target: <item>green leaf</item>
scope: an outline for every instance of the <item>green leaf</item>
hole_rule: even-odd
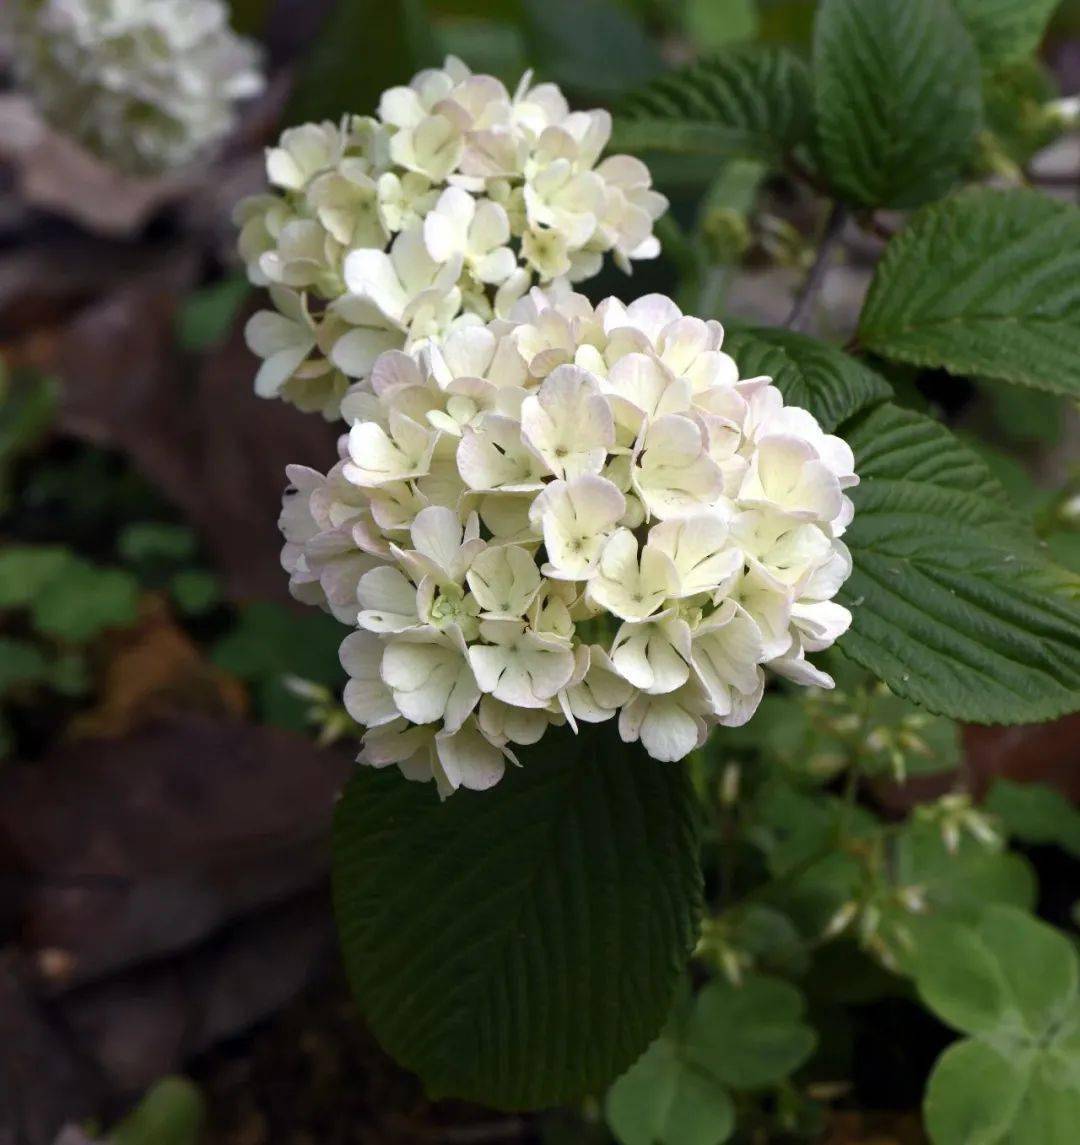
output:
[[[735,1110],[728,1088],[756,1089],[780,1083],[807,1060],[817,1043],[813,1030],[803,1021],[804,1003],[799,990],[782,980],[751,974],[738,986],[722,980],[709,984],[692,1000],[684,996],[677,1003],[662,1034],[609,1091],[606,1104],[607,1121],[622,1145],[716,1145],[728,1139],[734,1128]]]
[[[1026,843],[1038,845],[1056,845],[1076,858],[1080,858],[1080,811],[1057,791],[1042,784],[1018,783],[1002,778],[995,782],[986,799],[985,809],[999,817],[1006,832]]]
[[[682,22],[685,32],[697,47],[706,51],[716,50],[736,41],[754,39],[760,29],[756,0],[683,0]]]
[[[924,1114],[934,1145],[1061,1143],[1073,1140],[1080,1115],[1080,965],[1072,942],[1053,928],[1014,908],[991,906],[973,927],[942,924],[921,929],[915,967],[917,988],[925,1003],[948,1023],[974,1036],[952,1045],[937,1062],[928,1087]]]
[[[1037,50],[1051,16],[1061,0],[953,0],[953,4],[973,39],[985,67],[989,68],[1018,61],[1030,56]]]
[[[811,90],[808,70],[798,57],[783,48],[745,45],[728,49],[707,60],[663,77],[628,99],[616,119],[612,147],[625,151],[668,151],[686,154],[704,154],[716,157],[757,159],[777,164],[799,144],[810,138]]]
[[[110,1145],[199,1145],[205,1118],[205,1105],[200,1092],[190,1081],[181,1077],[167,1077],[152,1086],[135,1110],[109,1133],[107,1140]]]
[[[1049,113],[1045,105],[1061,96],[1061,90],[1052,72],[1039,60],[1027,59],[992,72],[984,77],[983,92],[986,127],[1008,158],[1021,167],[1027,165],[1036,153],[1062,135],[1063,127],[1060,118]]]
[[[604,1087],[645,1048],[662,1024],[695,936],[701,893],[693,792],[685,768],[658,764],[638,748],[627,748],[606,725],[583,728],[580,736],[550,731],[493,790],[477,793],[462,790],[440,806],[431,785],[408,783],[400,775],[361,768],[350,782],[334,819],[334,898],[346,968],[368,1025],[389,1054],[421,1076],[431,1095],[460,1097],[503,1108],[536,1108],[568,1101]]]
[[[780,1082],[805,1062],[813,1051],[816,1041],[813,1030],[803,1022],[804,1006],[802,995],[794,986],[781,980],[753,974],[736,986],[725,980],[716,980],[702,990],[686,1027],[687,1055],[722,1081],[735,1089],[756,1089]]]
[[[240,310],[252,290],[244,276],[237,274],[194,291],[185,299],[176,316],[176,339],[181,349],[194,353],[209,350],[223,343],[236,320]]]
[[[125,527],[118,537],[117,548],[124,562],[137,565],[161,563],[176,564],[192,558],[198,544],[194,532],[186,526],[160,522],[135,522]]]
[[[345,629],[330,616],[314,609],[298,613],[286,607],[269,602],[252,602],[241,607],[237,626],[214,646],[210,657],[218,666],[255,685],[260,716],[265,721],[300,732],[308,728],[308,703],[288,690],[284,683],[286,676],[297,676],[334,689],[340,687],[340,673],[337,653]]]
[[[815,100],[820,163],[832,187],[842,199],[856,206],[907,208],[941,197],[957,180],[971,154],[981,119],[980,68],[970,36],[946,0],[823,0],[818,10],[814,39]]]
[[[12,376],[8,375],[2,359],[0,359],[0,511],[5,511],[11,496],[11,471],[15,462],[35,445],[51,424],[57,402],[57,386],[52,379],[32,373],[17,372]]]
[[[827,432],[832,432],[842,423],[861,410],[886,400],[893,395],[890,385],[871,369],[834,346],[792,331],[778,328],[732,329],[725,335],[724,350],[737,359],[742,377],[769,375],[782,393],[787,404],[797,405],[809,410]]]
[[[1001,191],[977,187],[922,211],[890,245],[877,268],[860,321],[859,338],[863,345],[885,357],[922,366],[939,367],[959,375],[982,375],[1074,397],[1080,396],[1080,210],[1030,190]]]
[[[334,5],[312,49],[306,55],[283,120],[286,124],[325,119],[337,122],[343,114],[373,115],[382,91],[408,82],[411,74],[421,66],[437,66],[441,61],[440,49],[421,0],[345,0]]]
[[[530,57],[545,77],[577,93],[604,98],[617,96],[652,79],[662,68],[661,57],[641,23],[616,0],[522,0],[523,21]]]
[[[950,1046],[939,1059],[929,1081],[924,1104],[925,1119],[934,1145],[994,1145],[1010,1141],[1022,1145],[1024,1138],[1012,1138],[1010,1134],[1029,1081],[1029,1075],[1022,1065],[1010,1061],[998,1050],[986,1042],[965,1039]],[[1032,1142],[1049,1139],[1026,1138]]]
[[[608,1124],[617,1140],[623,1145],[718,1145],[728,1140],[735,1128],[735,1105],[727,1089],[715,1078],[679,1056],[679,1045],[667,1039],[660,1039],[652,1045],[632,1068],[611,1087],[604,1107]]]
[[[139,587],[135,578],[124,570],[98,568],[80,559],[72,558],[61,575],[51,579],[42,587],[32,603],[33,624],[39,633],[73,644],[87,643],[108,629],[130,626],[137,619]]]
[[[37,546],[9,545],[0,552],[0,608],[11,609],[27,607],[36,599],[49,582],[62,576],[76,562],[73,554],[60,546]]]
[[[838,598],[853,611],[853,627],[838,645],[845,654],[884,680],[892,691],[941,715],[976,723],[1019,723],[1050,719],[1080,708],[1080,579],[1046,560],[980,459],[943,428],[922,415],[886,404],[866,415],[848,435],[862,483],[852,491],[856,516],[844,538],[853,553],[854,571]]]
[[[947,916],[957,922],[976,919],[987,904],[996,903],[1030,910],[1035,906],[1037,886],[1031,866],[1023,856],[990,848],[965,835],[953,852],[948,849],[938,828],[933,824],[908,821],[898,839],[895,856],[895,879],[898,885],[920,887],[929,911]]]
[[[0,697],[18,687],[40,683],[48,678],[49,666],[47,658],[39,648],[26,641],[0,636]]]
[[[184,569],[174,574],[169,583],[169,589],[179,610],[187,616],[202,616],[222,601],[222,587],[217,577],[208,571],[199,569]]]

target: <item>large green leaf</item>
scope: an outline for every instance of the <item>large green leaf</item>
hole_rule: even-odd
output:
[[[661,78],[627,100],[615,122],[613,147],[633,151],[649,150],[757,159],[777,163],[810,135],[812,98],[808,69],[795,55],[783,48],[754,45],[731,47],[704,61]]]
[[[864,408],[887,400],[893,393],[888,383],[871,369],[838,348],[799,333],[779,328],[759,328],[750,330],[733,330],[726,333],[724,349],[736,358],[742,377],[770,375],[788,403],[808,409],[827,432],[832,432],[840,424]]]
[[[922,927],[915,964],[916,983],[923,1001],[941,1018],[970,1037],[951,1046],[938,1061],[928,1086],[925,1107],[927,1125],[934,1145],[1025,1145],[1029,1142],[1050,1145],[1074,1141],[1080,1117],[1080,970],[1074,945],[1063,934],[1013,907],[989,906],[973,927],[944,923]]]
[[[432,1094],[457,1096],[504,1108],[533,1108],[564,1102],[602,1089],[640,1054],[662,1026],[696,933],[701,884],[692,789],[684,767],[656,763],[639,748],[622,744],[610,724],[584,728],[576,738],[567,731],[549,732],[495,788],[484,793],[460,792],[440,806],[430,785],[408,783],[398,775],[362,769],[352,778],[335,819],[334,899],[349,978],[371,1029],[391,1055],[419,1074]]]
[[[854,614],[853,626],[838,647],[881,679],[895,692],[937,713],[975,723],[1013,723],[1046,720],[1080,708],[1080,579],[1046,560],[982,462],[942,427],[922,415],[886,404],[866,415],[849,434],[862,484],[852,491],[856,517],[845,537],[854,557],[854,571],[839,597]]]
[[[1050,18],[1061,0],[953,0],[954,5],[972,37],[985,66],[990,68],[1020,60],[1033,54],[1038,47]]]
[[[980,64],[970,37],[947,0],[823,0],[816,19],[814,42],[814,73],[819,149],[822,166],[833,188],[847,202],[860,206],[911,207],[940,197],[955,183],[971,153],[981,119]]]
[[[860,322],[860,342],[884,356],[922,366],[942,367],[957,375],[983,375],[1075,397],[1080,396],[1080,211],[1030,190],[999,191],[984,188],[969,190],[924,211],[890,244],[875,273]]]

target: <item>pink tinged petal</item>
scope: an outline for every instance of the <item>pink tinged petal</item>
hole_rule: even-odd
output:
[[[401,350],[393,349],[381,354],[373,364],[371,372],[371,388],[374,394],[380,398],[388,398],[398,390],[424,386],[424,377],[415,358]]]
[[[365,727],[376,727],[390,722],[400,715],[391,693],[382,680],[379,672],[383,647],[376,637],[365,632],[354,632],[345,638],[340,648],[340,661],[350,678],[344,689],[343,700],[345,708],[352,718]]]
[[[650,355],[642,353],[627,353],[612,366],[607,377],[601,384],[604,392],[620,400],[620,408],[628,407],[651,419],[670,413],[682,413],[690,408],[689,386],[675,378],[663,365]],[[620,421],[630,422],[620,415]]]
[[[586,474],[567,481],[555,481],[547,485],[530,507],[530,522],[542,529],[548,561],[542,570],[544,574],[559,579],[584,579],[594,572],[603,544],[626,509],[626,498],[611,481],[595,475]]]
[[[498,414],[485,414],[478,423],[465,429],[457,449],[457,464],[461,477],[470,488],[481,491],[496,490],[519,492],[537,489],[541,486],[542,466],[522,442],[520,424],[514,420]]]
[[[690,418],[678,415],[667,415],[652,423],[646,432],[643,450],[634,469],[634,481],[639,494],[649,511],[661,519],[691,515],[716,502],[723,492],[723,476],[719,467],[705,452],[701,427]]]
[[[671,324],[682,317],[682,313],[671,299],[661,294],[650,294],[637,299],[627,307],[626,314],[627,324],[643,332],[655,347],[662,331]]]
[[[578,367],[566,365],[555,368],[545,379],[535,394],[525,399],[520,410],[523,439],[557,477],[568,479],[587,473],[599,473],[615,440],[614,422],[609,404],[599,392],[594,377]]]

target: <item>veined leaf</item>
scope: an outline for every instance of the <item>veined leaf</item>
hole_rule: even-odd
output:
[[[1024,1142],[1053,1143],[1072,1141],[1080,1116],[1080,969],[1074,947],[1065,935],[1015,908],[992,905],[972,927],[939,922],[921,927],[914,969],[919,992],[928,1007],[968,1037],[950,1046],[936,1063],[925,1099],[926,1123],[934,1145],[992,1145]]]
[[[871,369],[838,348],[798,333],[779,328],[758,328],[726,331],[724,349],[737,360],[742,378],[769,374],[783,394],[786,403],[800,406],[811,411],[827,432],[831,432],[841,423],[863,409],[888,399],[893,393],[889,384]]]
[[[1050,18],[1061,0],[953,0],[954,5],[973,38],[984,65],[989,68],[1021,60],[1032,55],[1038,47]]]
[[[975,454],[927,417],[886,404],[865,417],[848,436],[863,483],[852,491],[856,518],[844,538],[853,554],[854,570],[839,598],[854,613],[853,627],[838,647],[881,679],[894,691],[938,714],[977,723],[1014,723],[1047,720],[1080,708],[1080,578],[1048,562],[1005,499],[1005,495]]]
[[[1030,190],[972,189],[921,212],[888,248],[875,274],[860,321],[859,340],[882,356],[922,366],[941,367],[956,375],[978,374],[1074,397],[1080,396],[1080,211]]]
[[[814,44],[814,80],[820,162],[832,186],[845,201],[860,206],[911,207],[940,197],[955,183],[970,154],[981,119],[980,68],[972,40],[947,0],[823,0],[816,18]]]
[[[757,159],[778,163],[783,156],[809,137],[811,129],[811,88],[808,70],[796,56],[784,48],[743,45],[725,50],[711,58],[658,79],[626,101],[615,123],[613,147],[633,151],[651,150]]]
[[[334,896],[346,967],[365,1018],[387,1051],[421,1076],[432,1095],[451,1095],[509,1109],[555,1105],[602,1089],[643,1051],[663,1024],[695,936],[701,887],[692,789],[684,767],[659,763],[619,741],[610,724],[548,734],[494,789],[480,793],[462,791],[440,806],[432,787],[404,781],[399,775],[362,768],[351,781],[335,818]]]

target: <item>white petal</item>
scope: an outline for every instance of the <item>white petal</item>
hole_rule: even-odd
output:
[[[382,681],[379,671],[383,648],[377,637],[366,632],[354,632],[345,638],[340,649],[340,660],[350,678],[344,689],[343,703],[350,716],[363,726],[370,727],[386,724],[400,715],[390,691]]]
[[[452,734],[440,733],[436,736],[436,746],[439,759],[452,790],[463,786],[467,789],[480,791],[489,789],[501,779],[505,771],[505,753],[487,741],[481,733],[474,720],[469,719],[462,727]]]

